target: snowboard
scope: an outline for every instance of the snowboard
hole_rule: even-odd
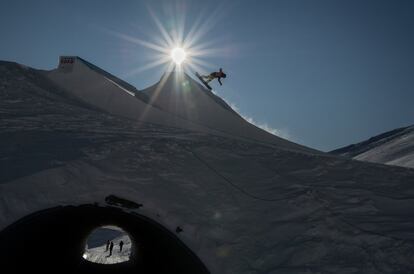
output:
[[[200,81],[210,90],[212,90],[212,89],[207,82],[205,82],[198,72],[195,72],[195,74]]]

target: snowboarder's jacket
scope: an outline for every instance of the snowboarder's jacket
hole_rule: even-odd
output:
[[[209,75],[209,78],[212,79],[217,78],[219,83],[221,84],[219,85],[222,85],[221,80],[221,78],[226,78],[226,74],[222,71],[222,68],[220,68],[219,72],[214,72]]]
[[[226,74],[223,72],[221,68],[220,68],[219,72],[213,72],[209,75],[212,77],[217,78],[226,78]]]

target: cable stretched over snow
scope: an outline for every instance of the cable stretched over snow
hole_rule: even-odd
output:
[[[356,225],[342,217],[334,213],[324,202],[321,198],[317,196],[315,192],[312,192],[312,195],[315,200],[321,204],[323,208],[328,211],[330,215],[344,224],[349,226],[362,232],[368,234],[400,241],[406,241],[413,242],[409,239],[405,239],[383,233],[373,231],[362,228]],[[253,199],[268,202],[272,202],[284,200],[291,197],[280,198],[276,199],[270,199],[262,198],[253,194],[252,194],[245,190],[241,187],[235,184],[229,179],[223,175],[211,165],[199,156],[193,151],[189,149],[187,149],[190,153],[204,165],[213,172],[234,188],[249,197]],[[294,192],[293,198],[301,192],[305,193],[308,191],[306,190],[302,191]]]
[[[271,199],[265,198],[260,197],[253,194],[252,194],[241,187],[235,184],[229,179],[222,174],[216,169],[199,156],[192,150],[188,149],[189,152],[198,160],[209,169],[212,171],[221,178],[227,183],[242,193],[251,198],[257,200],[268,202],[272,202],[284,200],[285,200],[291,197],[290,196],[288,197]],[[296,192],[291,196],[294,197],[301,193],[305,193],[306,191],[301,190],[303,191]]]

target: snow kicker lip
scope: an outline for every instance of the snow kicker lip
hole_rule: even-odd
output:
[[[0,249],[0,254],[2,269],[13,269],[14,274],[26,270],[42,273],[154,273],[206,274],[211,273],[202,262],[176,235],[155,221],[149,218],[136,213],[131,214],[114,207],[101,207],[93,205],[83,205],[79,206],[59,206],[34,213],[21,219],[0,232],[0,241],[5,248]],[[127,262],[108,266],[91,263],[82,258],[86,239],[90,232],[97,227],[110,224],[115,225],[123,229],[129,234],[137,249],[131,252],[131,260]]]

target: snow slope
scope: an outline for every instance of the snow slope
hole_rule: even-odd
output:
[[[82,59],[78,57],[61,57],[61,63],[63,58],[70,58],[72,61],[69,68],[61,65],[55,70],[45,72],[46,77],[50,79],[61,89],[72,95],[82,101],[92,106],[112,114],[136,120],[143,120],[147,122],[172,126],[180,126],[196,130],[202,130],[200,127],[193,123],[168,115],[160,110],[151,106],[144,101],[145,97],[136,96],[138,91],[130,85],[126,85],[123,81]]]
[[[414,170],[349,160],[336,156],[212,133],[137,121],[109,114],[79,101],[77,97],[58,86],[41,72],[3,61],[0,65],[0,167],[0,231],[23,217],[38,211],[60,205],[105,204],[105,196],[115,195],[144,205],[138,209],[123,210],[138,213],[156,221],[174,233],[178,225],[184,230],[177,236],[201,259],[213,274],[338,273],[414,273]]]
[[[186,74],[177,72],[165,73],[159,82],[141,92],[149,97],[149,103],[171,114],[204,126],[210,129],[215,129],[221,132],[229,133],[233,136],[242,136],[249,139],[278,144],[279,146],[290,147],[297,149],[295,145],[271,134],[249,123],[239,115],[223,100],[194,80]]]
[[[61,57],[60,67],[46,74],[51,80],[63,89],[85,102],[108,112],[109,113],[142,121],[200,131],[237,138],[242,138],[275,144],[297,150],[315,151],[275,136],[247,122],[236,113],[221,99],[216,96],[185,74],[171,72],[163,76],[159,83],[141,92],[105,71],[76,56]],[[64,59],[73,60],[73,63],[61,65]]]
[[[365,141],[342,148],[332,151],[331,153],[348,157],[363,161],[373,162],[406,167],[414,168],[414,126],[408,126],[410,127],[399,128],[373,137]]]

